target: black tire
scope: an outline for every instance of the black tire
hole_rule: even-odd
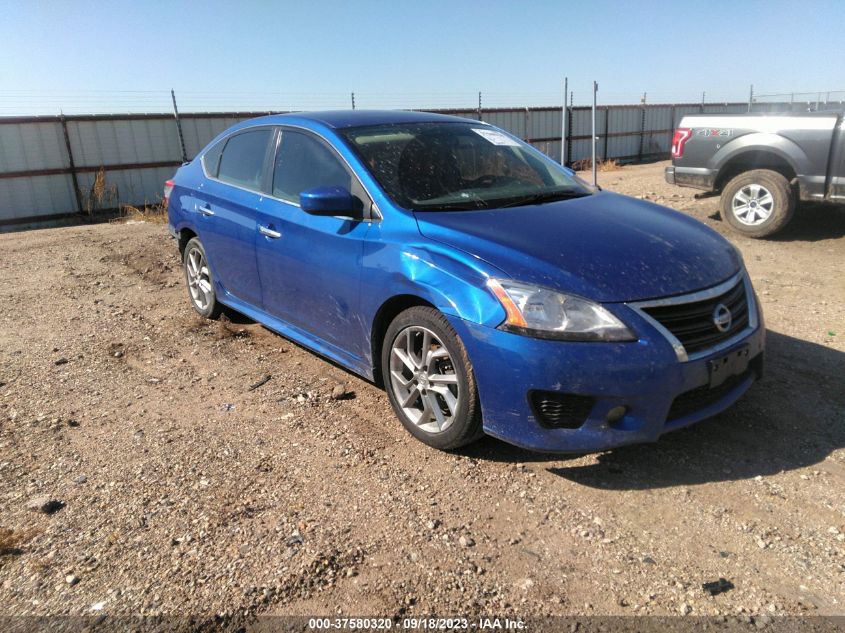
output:
[[[407,309],[398,315],[387,329],[382,346],[381,363],[384,386],[397,417],[412,435],[427,445],[442,450],[452,450],[468,444],[483,436],[480,405],[473,370],[462,342],[445,317],[435,308],[419,306]],[[458,402],[450,424],[440,432],[429,432],[416,425],[406,414],[398,401],[391,379],[391,361],[392,349],[400,334],[405,336],[408,327],[425,328],[434,334],[448,353],[451,361],[450,368],[457,378]]]
[[[217,300],[213,280],[213,275],[203,246],[199,239],[194,236],[186,245],[183,252],[183,270],[185,274],[186,286],[190,302],[194,309],[202,316],[209,319],[217,319],[222,312],[223,306]],[[189,260],[194,252],[199,252],[205,267],[208,271],[205,279],[208,283],[204,302],[195,298],[192,291],[191,274],[189,271]]]
[[[771,170],[759,169],[742,173],[730,180],[722,191],[720,202],[721,216],[728,224],[732,230],[752,238],[761,238],[773,235],[784,228],[792,218],[795,208],[795,196],[788,180],[781,174]],[[770,193],[773,200],[770,214],[766,219],[758,224],[751,225],[742,220],[735,211],[735,204],[742,204],[734,199],[740,192],[754,186],[762,187]]]

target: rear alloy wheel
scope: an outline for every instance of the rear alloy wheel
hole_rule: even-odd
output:
[[[738,190],[734,195],[731,202],[731,211],[738,221],[748,226],[758,226],[766,221],[771,215],[774,205],[774,199],[771,193],[764,187],[758,184],[749,184]]]
[[[425,307],[414,307],[400,314],[388,328],[382,352],[382,364],[387,392],[393,408],[408,431],[425,443],[438,449],[453,449],[471,442],[482,435],[480,411],[473,373],[462,344],[446,319],[436,309]]]
[[[216,299],[212,275],[202,243],[195,237],[187,243],[183,255],[183,262],[190,299],[193,306],[198,313],[209,319],[216,319],[222,311],[222,306]]]
[[[788,181],[782,174],[770,170],[760,169],[743,173],[730,180],[723,190],[721,197],[721,210],[722,216],[734,230],[753,238],[767,237],[779,231],[787,224],[793,215],[795,204],[794,197]]]

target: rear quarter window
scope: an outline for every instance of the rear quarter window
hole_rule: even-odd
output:
[[[217,178],[220,160],[223,149],[228,139],[228,137],[218,142],[203,155],[202,160],[203,165],[206,175],[213,178]]]
[[[231,136],[226,143],[220,158],[217,178],[223,182],[258,191],[261,187],[268,145],[273,133],[271,129],[262,129],[244,132]]]

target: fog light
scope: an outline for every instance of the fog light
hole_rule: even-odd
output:
[[[613,424],[618,422],[625,416],[628,411],[628,407],[621,405],[610,409],[606,415],[606,422],[609,424]]]

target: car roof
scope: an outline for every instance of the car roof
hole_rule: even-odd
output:
[[[397,110],[393,111],[371,110],[340,110],[338,111],[301,112],[266,116],[261,118],[262,123],[283,124],[287,122],[307,120],[319,123],[335,129],[385,124],[395,124],[429,122],[467,122],[468,118],[424,112]]]

